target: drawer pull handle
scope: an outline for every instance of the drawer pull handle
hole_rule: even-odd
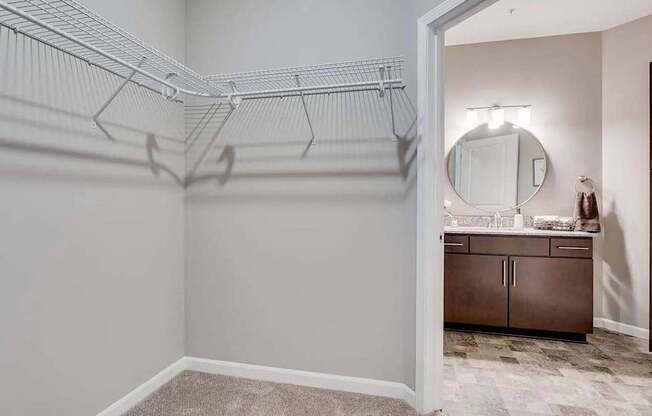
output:
[[[512,287],[516,288],[517,284],[517,265],[516,261],[512,261]]]
[[[507,287],[507,262],[508,261],[504,260],[502,262],[502,283],[503,287]]]
[[[457,243],[445,242],[444,245],[447,246],[461,247],[465,245],[462,243]]]
[[[591,249],[587,247],[563,246],[557,246],[558,249],[563,250],[571,250],[584,251],[588,251]]]

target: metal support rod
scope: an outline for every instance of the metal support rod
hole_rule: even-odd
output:
[[[468,110],[487,110],[505,108],[528,108],[533,106],[530,104],[525,104],[523,105],[499,105],[489,106],[477,107],[473,107],[465,108]]]
[[[380,75],[379,90],[379,94],[380,98],[383,98],[385,94],[384,90],[385,84],[385,67],[380,67],[379,70]]]
[[[396,131],[393,100],[393,91],[390,87],[389,92],[390,110],[391,120],[392,132],[395,138],[398,139],[399,137]],[[391,77],[391,67],[387,67],[387,72],[389,77]]]
[[[359,82],[335,84],[289,88],[264,90],[245,92],[238,92],[227,94],[218,95],[219,98],[238,97],[246,98],[262,96],[269,96],[293,93],[324,90],[333,90],[349,88],[374,87],[379,89],[380,81],[367,81],[363,82]],[[382,83],[387,86],[399,85],[403,83],[403,79],[393,79],[391,80],[386,80]]]
[[[300,96],[304,111],[310,131],[311,135],[311,139],[309,143],[309,146],[316,144],[315,136],[313,127],[307,107],[303,91],[301,91]],[[295,75],[296,82],[298,87],[302,87],[301,86],[299,75]]]
[[[137,71],[132,71],[130,75],[126,78],[123,81],[120,85],[109,98],[101,107],[95,114],[92,118],[92,123],[93,121],[94,126],[98,126],[98,120],[100,116],[108,107],[119,94],[131,80],[135,75]],[[138,68],[145,62],[147,58],[143,57],[139,63]],[[103,132],[105,130],[102,128]]]
[[[225,117],[222,123],[213,136],[210,140],[208,144],[204,149],[201,154],[199,158],[189,173],[186,177],[186,181],[192,178],[201,165],[212,148],[219,135],[223,129],[230,117],[234,111],[232,107]]]
[[[376,87],[362,87],[358,88],[343,90],[333,90],[310,92],[301,92],[288,94],[278,95],[267,95],[260,97],[246,97],[242,99],[245,100],[268,99],[273,98],[283,98],[298,97],[303,94],[304,96],[327,95],[347,94],[352,93],[367,92],[372,91],[376,91],[379,89]],[[395,86],[391,87],[385,86],[386,91],[390,88],[397,90],[403,90],[407,87],[403,86]]]

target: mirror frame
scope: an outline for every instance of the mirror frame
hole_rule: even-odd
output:
[[[454,142],[453,146],[449,150],[446,159],[445,169],[448,182],[458,199],[468,206],[476,210],[488,213],[501,213],[515,210],[520,208],[533,199],[541,190],[545,184],[549,173],[549,158],[541,140],[533,133],[529,130],[518,125],[519,130],[529,133],[538,143],[543,151],[543,155],[546,165],[544,176],[541,183],[533,193],[524,201],[510,208],[495,210],[489,210],[474,206],[467,202],[459,193],[455,187],[450,177],[449,169],[450,159],[453,153],[453,150],[461,139],[472,131],[481,126],[489,123],[481,123],[472,129],[468,130]],[[517,126],[516,124],[508,121],[504,122]]]

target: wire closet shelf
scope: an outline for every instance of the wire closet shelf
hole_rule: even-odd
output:
[[[175,98],[181,94],[192,96],[218,98],[253,97],[350,88],[362,88],[391,86],[401,84],[400,74],[404,66],[402,58],[393,58],[312,66],[279,70],[262,71],[204,77],[165,54],[149,46],[135,36],[121,29],[74,0],[17,0],[13,1],[0,1],[0,25],[77,56],[89,63],[126,78],[160,91],[168,98]]]
[[[92,64],[125,78],[129,78],[138,83],[159,91],[169,98],[175,98],[180,94],[204,96],[218,95],[222,92],[214,88],[196,72],[163,53],[147,45],[141,40],[94,13],[74,0],[18,0],[14,1],[0,1],[0,25],[74,55]]]
[[[211,75],[205,78],[213,85],[222,90],[230,91],[230,94],[243,98],[257,98],[295,96],[300,94],[329,93],[344,91],[372,89],[378,89],[382,96],[389,87],[402,87],[403,83],[401,76],[404,69],[404,59],[400,57],[373,59],[278,69],[227,74]]]
[[[199,159],[191,171],[196,171],[232,113],[236,112],[243,100],[296,97],[300,100],[311,137],[310,144],[315,144],[315,133],[306,97],[314,95],[377,91],[379,97],[388,103],[391,128],[394,136],[399,137],[394,118],[394,90],[405,88],[402,77],[405,66],[404,58],[394,57],[250,72],[203,76],[103,18],[74,0],[0,0],[0,26],[73,56],[122,78],[123,82],[92,117],[93,124],[110,137],[98,119],[126,85],[131,82],[158,92],[168,100],[186,102],[186,124],[188,134],[185,139],[186,153],[197,141],[199,134],[208,130],[215,130],[207,147],[203,147]],[[200,102],[207,98],[210,103]]]

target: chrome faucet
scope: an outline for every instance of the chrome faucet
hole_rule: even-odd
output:
[[[502,217],[500,213],[501,212],[496,212],[494,216],[494,227],[497,229],[503,228]]]

